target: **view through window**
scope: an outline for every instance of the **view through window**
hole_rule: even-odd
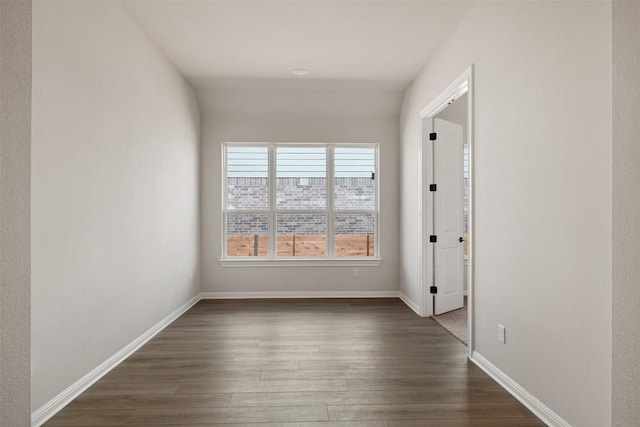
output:
[[[377,145],[311,145],[277,144],[263,145],[225,144],[224,232],[225,238],[225,257],[291,258],[295,257],[316,258],[377,257]]]

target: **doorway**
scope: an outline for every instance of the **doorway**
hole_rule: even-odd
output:
[[[470,67],[420,114],[422,125],[422,241],[424,250],[422,260],[423,315],[430,316],[468,346],[470,355],[473,350],[473,265],[472,164],[473,147],[472,116],[472,67]]]

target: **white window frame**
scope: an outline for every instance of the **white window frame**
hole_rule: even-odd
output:
[[[380,167],[379,144],[371,143],[264,143],[237,142],[223,142],[222,146],[221,167],[222,174],[221,185],[221,220],[222,238],[220,264],[225,267],[276,266],[280,267],[297,266],[379,266],[382,262],[380,255]],[[327,183],[326,204],[324,209],[284,209],[278,210],[276,206],[276,151],[277,147],[326,147],[326,177]],[[227,147],[268,147],[268,190],[269,204],[267,209],[261,210],[235,209],[227,209]],[[375,210],[333,210],[335,181],[334,172],[334,148],[375,148]],[[277,213],[294,214],[326,214],[327,220],[326,257],[294,257],[277,256],[276,251],[277,240],[276,217]],[[266,214],[268,218],[268,248],[266,257],[257,257],[227,256],[227,231],[226,222],[228,213],[245,214]],[[374,255],[367,257],[336,257],[334,253],[335,249],[334,219],[336,214],[374,214]]]

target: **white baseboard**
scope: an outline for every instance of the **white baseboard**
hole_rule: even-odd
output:
[[[79,395],[105,375],[180,316],[200,300],[200,295],[198,294],[191,299],[126,346],[101,364],[34,412],[31,414],[31,427],[39,427],[61,410]]]
[[[344,292],[254,292],[250,293],[238,292],[204,292],[195,296],[115,354],[31,414],[31,427],[39,427],[47,421],[82,393],[114,368],[202,299],[247,299],[290,298],[399,298],[418,314],[418,306],[403,294],[396,291],[373,291],[367,292],[348,291]]]
[[[470,359],[474,363],[531,411],[546,424],[551,427],[570,427],[572,426],[544,404],[493,364],[477,352],[475,350]]]
[[[398,292],[398,298],[399,298],[410,308],[417,314],[421,316],[419,305],[417,304],[402,292]]]
[[[270,299],[281,298],[285,299],[292,298],[298,298],[302,299],[309,298],[398,298],[398,291],[326,291],[304,292],[298,292],[203,292],[200,294],[202,299]]]

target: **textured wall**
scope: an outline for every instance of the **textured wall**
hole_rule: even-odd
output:
[[[200,289],[198,270],[199,222],[198,181],[199,114],[192,89],[143,32],[118,2],[34,2],[33,18],[32,271],[33,310],[32,357],[32,404],[35,411],[196,295]]]
[[[0,427],[28,426],[30,422],[30,218],[31,82],[31,0],[1,0],[0,5],[0,253]]]
[[[276,207],[284,209],[324,209],[326,205],[326,178],[276,178]],[[334,209],[370,210],[375,209],[375,195],[376,191],[375,180],[361,177],[339,177],[334,180]],[[233,209],[266,209],[268,205],[267,178],[253,178],[227,177],[227,207]]]
[[[293,214],[279,213],[277,217],[277,233],[292,234],[296,233],[313,234],[324,234],[327,230],[327,220],[325,214],[300,213]],[[266,234],[268,230],[268,222],[266,214],[251,214],[233,213],[227,215],[226,227],[228,235],[238,234],[242,235],[251,234]],[[375,230],[374,214],[349,214],[341,213],[334,216],[334,226],[335,234],[373,234]]]
[[[284,211],[288,209],[324,209],[326,205],[326,178],[276,178],[276,206]],[[375,181],[369,178],[352,177],[350,178],[335,178],[334,183],[334,209],[365,210],[375,209]],[[228,177],[227,182],[227,203],[230,208],[242,210],[256,210],[265,209],[268,205],[267,178],[250,178]],[[267,233],[267,225],[265,215],[240,214],[227,215],[227,230],[228,234]],[[374,223],[372,215],[346,215],[342,214],[335,217],[336,232],[340,234],[363,233],[374,233]],[[311,221],[312,216],[301,222],[278,221],[278,232],[291,233],[307,233],[314,234],[326,232],[326,221]],[[302,218],[299,213],[296,218]]]
[[[474,63],[474,231],[474,326],[475,350],[572,425],[584,427],[600,427],[610,425],[611,409],[611,74],[611,6],[610,2],[478,1],[436,53],[406,93],[401,121],[402,231],[402,288],[409,296],[419,295],[419,259],[410,255],[419,245],[415,232],[420,221],[418,152],[421,143],[419,113],[470,65]],[[506,325],[508,339],[506,345],[497,341],[497,324]]]
[[[640,67],[640,0],[614,0],[613,5],[613,293],[613,336],[612,391],[613,403],[612,414],[614,427],[640,426],[640,358],[637,353],[640,346],[640,263],[638,258],[640,253],[640,134],[640,82],[638,78]]]

